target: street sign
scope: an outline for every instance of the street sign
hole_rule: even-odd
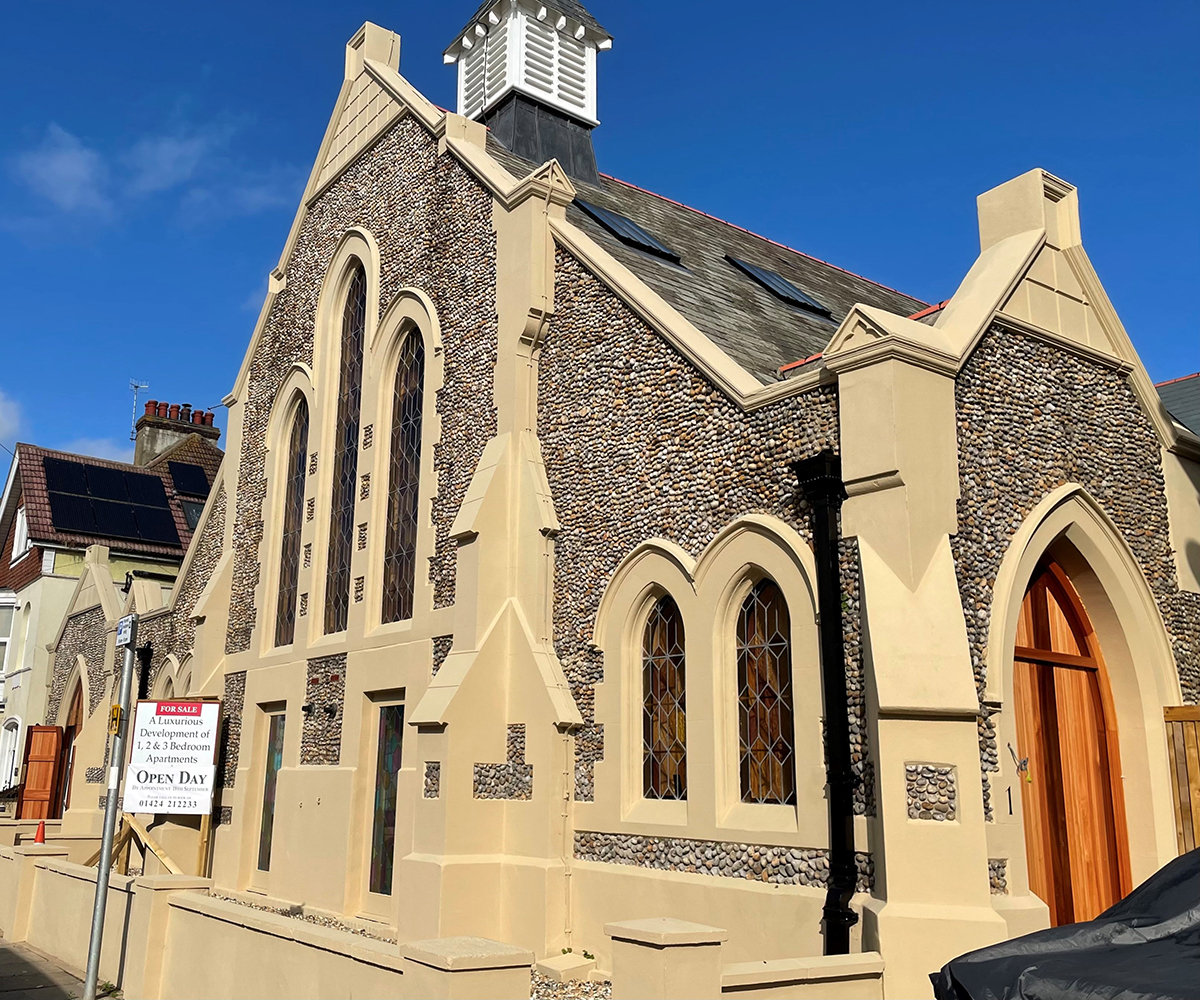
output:
[[[211,813],[215,779],[220,703],[216,701],[140,701],[136,708],[131,754],[126,773],[123,810],[128,813],[206,815]]]
[[[129,615],[120,619],[117,626],[116,643],[118,648],[130,645],[132,628],[135,616]]]

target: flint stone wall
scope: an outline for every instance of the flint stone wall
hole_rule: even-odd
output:
[[[417,287],[431,296],[441,324],[444,353],[444,384],[434,403],[441,420],[441,439],[433,446],[437,483],[433,506],[436,547],[427,569],[437,608],[454,603],[456,549],[448,533],[487,440],[495,433],[496,421],[491,389],[497,346],[495,238],[490,194],[450,155],[438,157],[436,140],[410,115],[394,124],[321,196],[304,218],[294,251],[286,265],[286,287],[275,299],[249,365],[233,528],[234,566],[226,653],[249,650],[257,615],[253,597],[260,575],[267,431],[277,390],[294,363],[312,364],[316,308],[323,280],[341,238],[350,226],[364,227],[376,237],[381,253],[380,315],[402,287]]]
[[[756,845],[688,839],[577,831],[574,838],[574,856],[581,860],[757,881],[773,884],[827,887],[829,875],[829,852],[825,849]],[[859,891],[870,891],[874,882],[874,866],[870,853],[855,852]]]
[[[823,387],[748,414],[738,408],[564,249],[556,253],[556,311],[538,364],[538,430],[551,491],[562,529],[557,538],[554,586],[554,643],[586,726],[576,736],[575,796],[583,801],[594,798],[593,766],[604,754],[603,726],[595,718],[594,693],[607,665],[592,643],[596,609],[617,564],[641,542],[652,537],[671,539],[696,557],[722,528],[747,513],[767,513],[781,518],[806,538],[811,538],[808,507],[795,493],[795,480],[787,464],[837,446],[838,419],[835,389]],[[859,617],[857,552],[849,545],[842,550],[849,709],[854,767],[862,781],[856,792],[856,812],[867,811],[873,785],[867,756]]]
[[[67,694],[66,687],[78,657],[83,656],[86,665],[87,685],[87,714],[91,715],[105,695],[110,674],[105,668],[105,654],[107,641],[105,616],[102,607],[97,607],[69,617],[55,652],[52,678],[46,713],[46,724],[56,724],[63,699]]]
[[[1121,531],[1149,584],[1171,638],[1186,702],[1195,703],[1200,692],[1200,595],[1179,591],[1170,541],[1166,495],[1157,436],[1125,376],[1024,335],[995,327],[984,337],[957,377],[956,394],[961,495],[958,503],[959,531],[952,541],[976,681],[981,700],[986,686],[986,656],[995,578],[1013,535],[1036,505],[1055,488],[1072,481],[1083,485]],[[986,816],[993,818],[989,774],[1000,771],[994,723],[985,705],[980,718],[980,743]]]

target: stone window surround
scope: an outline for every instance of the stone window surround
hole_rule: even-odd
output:
[[[383,316],[379,317],[380,257],[375,237],[362,228],[348,229],[325,274],[317,310],[313,368],[297,362],[278,392],[277,400],[270,421],[264,515],[282,517],[283,491],[279,484],[287,471],[275,468],[287,445],[281,440],[296,394],[304,394],[310,410],[310,459],[303,541],[309,564],[302,563],[298,591],[308,595],[308,607],[323,607],[328,530],[327,497],[332,496],[331,465],[314,461],[320,451],[331,449],[334,420],[317,406],[315,400],[336,390],[341,307],[340,296],[355,259],[363,264],[367,279],[367,313],[360,420],[366,425],[390,426],[394,372],[404,340],[415,330],[422,338],[425,350],[425,390],[422,423],[420,510],[417,544],[417,566],[426,567],[435,550],[433,502],[438,483],[434,449],[442,433],[436,402],[444,380],[441,326],[431,299],[420,290],[405,287],[396,294]],[[381,624],[383,554],[381,532],[368,532],[366,549],[353,548],[351,577],[364,577],[363,601],[366,605],[366,629],[370,632],[412,632],[415,619],[433,610],[433,587],[425,573],[418,570],[414,598],[414,620]],[[344,646],[347,633],[321,634],[323,616],[301,615],[298,608],[295,646],[300,643],[303,628],[310,652],[320,654]],[[388,449],[360,448],[359,479],[387,481]],[[355,524],[384,521],[387,491],[374,490],[367,499],[357,499]],[[255,600],[256,608],[274,608],[278,597],[277,574],[261,573]],[[259,558],[262,566],[278,565],[280,539],[268,532]],[[273,640],[273,614],[270,629],[260,629],[259,646]],[[261,647],[260,655],[273,653],[273,645]],[[351,601],[350,628],[354,628],[355,615]]]
[[[722,841],[761,840],[766,833],[778,834],[781,841],[801,847],[827,842],[827,810],[811,808],[814,785],[824,788],[824,759],[821,747],[821,704],[801,695],[795,703],[798,796],[796,806],[742,803],[737,768],[739,735],[736,698],[720,699],[712,712],[716,685],[736,693],[736,620],[742,602],[754,583],[768,575],[781,587],[792,616],[793,686],[797,692],[820,690],[818,641],[815,623],[815,571],[811,550],[794,530],[774,517],[752,514],[724,528],[696,561],[671,541],[649,540],[636,548],[613,575],[597,616],[595,637],[605,654],[606,678],[597,688],[596,722],[607,725],[606,753],[597,766],[597,803],[576,802],[581,829],[642,832],[647,822],[687,829],[688,836]],[[695,795],[703,781],[716,793],[716,815],[701,821],[686,801],[650,800],[642,795],[642,710],[641,639],[650,610],[663,594],[670,594],[680,607],[688,643],[687,700],[690,717],[716,720],[703,734],[689,719],[688,736],[689,791],[695,800],[712,800],[712,792]],[[698,759],[697,748],[705,746],[707,759]]]

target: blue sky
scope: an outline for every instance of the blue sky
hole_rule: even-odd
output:
[[[1200,369],[1200,59],[1200,4],[1189,2],[884,3],[830,4],[761,1],[745,9],[703,0],[592,0],[590,8],[617,40],[600,61],[600,168],[931,302],[950,295],[977,253],[975,195],[1036,165],[1047,168],[1080,188],[1084,244],[1156,381]],[[129,453],[130,377],[149,381],[154,398],[215,407],[232,384],[340,84],[344,42],[368,18],[403,34],[401,72],[436,103],[453,106],[454,74],[439,55],[476,6],[475,0],[427,2],[213,2],[186,6],[126,0],[119,3],[8,4],[0,46],[0,82],[5,124],[0,139],[0,437],[117,456]]]

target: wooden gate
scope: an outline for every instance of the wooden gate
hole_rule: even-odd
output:
[[[1025,780],[1021,782],[1030,888],[1049,905],[1053,925],[1092,919],[1131,889],[1116,723],[1100,648],[1085,610],[1067,576],[1055,562],[1041,565],[1027,591],[1018,625],[1014,661],[1014,687],[1019,756],[1029,759]]]
[[[1164,710],[1167,733],[1169,762],[1175,810],[1176,828],[1179,854],[1186,853],[1200,846],[1200,706],[1169,707]]]

